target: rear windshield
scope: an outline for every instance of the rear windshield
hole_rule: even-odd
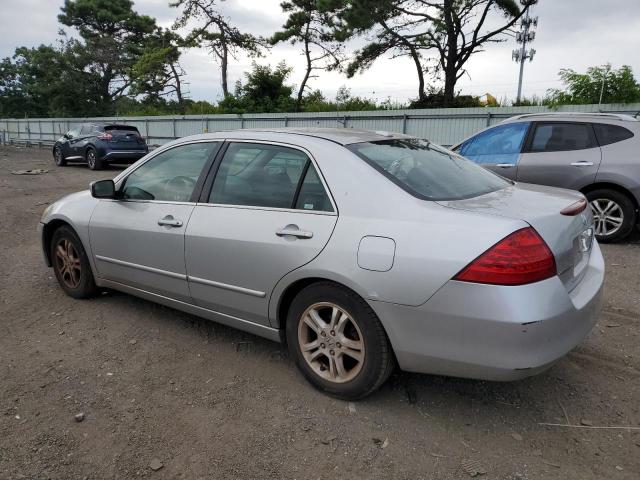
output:
[[[104,125],[104,130],[113,134],[114,133],[135,133],[139,134],[139,133],[138,129],[134,126],[122,125],[106,125],[105,127]]]
[[[452,152],[423,140],[415,139],[397,139],[354,144],[346,146],[373,167],[409,193],[419,198],[427,200],[455,200],[475,197],[501,189],[511,185],[509,181]]]

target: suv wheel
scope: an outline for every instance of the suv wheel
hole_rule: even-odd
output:
[[[87,164],[91,170],[101,170],[104,166],[102,161],[97,156],[95,149],[89,148],[86,152],[86,158]]]
[[[606,243],[621,241],[630,234],[633,229],[636,222],[636,213],[634,205],[630,198],[620,192],[613,190],[601,189],[587,193],[586,196],[590,203],[590,207],[594,217],[594,221],[596,238],[601,242]]]
[[[317,388],[333,396],[344,399],[357,399],[366,396],[381,386],[393,370],[394,364],[392,351],[385,332],[377,316],[366,302],[354,293],[331,282],[320,282],[305,288],[294,298],[288,313],[286,333],[290,354],[306,378]]]
[[[53,152],[55,164],[61,167],[66,165],[66,161],[63,155],[62,150],[60,147],[55,147]]]

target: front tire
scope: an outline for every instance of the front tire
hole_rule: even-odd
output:
[[[286,335],[290,353],[298,368],[313,386],[335,397],[347,400],[363,398],[379,388],[393,371],[394,361],[392,350],[382,325],[371,307],[360,297],[351,291],[332,282],[319,282],[306,287],[293,300],[287,316]]]
[[[66,166],[67,163],[64,157],[62,150],[58,145],[54,149],[53,153],[55,164],[60,167]]]
[[[98,292],[91,269],[88,257],[77,234],[70,227],[62,226],[56,230],[53,234],[50,246],[50,257],[52,262],[55,275],[61,287],[67,295],[77,299],[83,299],[95,296]]]
[[[100,170],[104,168],[104,164],[102,160],[97,157],[97,153],[95,149],[89,148],[86,152],[85,156],[86,158],[87,164],[91,170]]]
[[[633,229],[636,222],[636,210],[634,205],[630,198],[622,193],[614,190],[602,189],[598,189],[586,194],[592,212],[594,216],[595,233],[598,241],[604,243],[611,243],[621,241],[629,235]]]

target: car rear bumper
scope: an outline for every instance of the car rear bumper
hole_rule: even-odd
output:
[[[101,159],[106,161],[115,162],[127,162],[132,163],[148,154],[148,150],[105,150],[99,153]]]
[[[500,381],[514,380],[537,374],[547,368],[581,342],[594,326],[600,312],[604,277],[604,261],[598,245],[595,241],[583,280],[569,293],[558,277],[528,285],[507,287],[450,281],[419,308],[381,302],[370,302],[386,329],[401,369],[408,371]]]

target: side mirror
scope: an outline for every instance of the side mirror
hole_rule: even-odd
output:
[[[114,199],[116,196],[116,191],[114,181],[109,179],[107,180],[103,180],[92,182],[90,185],[91,195],[95,198]]]
[[[69,133],[65,133],[63,136],[63,138],[67,139],[68,140],[73,138]]]

